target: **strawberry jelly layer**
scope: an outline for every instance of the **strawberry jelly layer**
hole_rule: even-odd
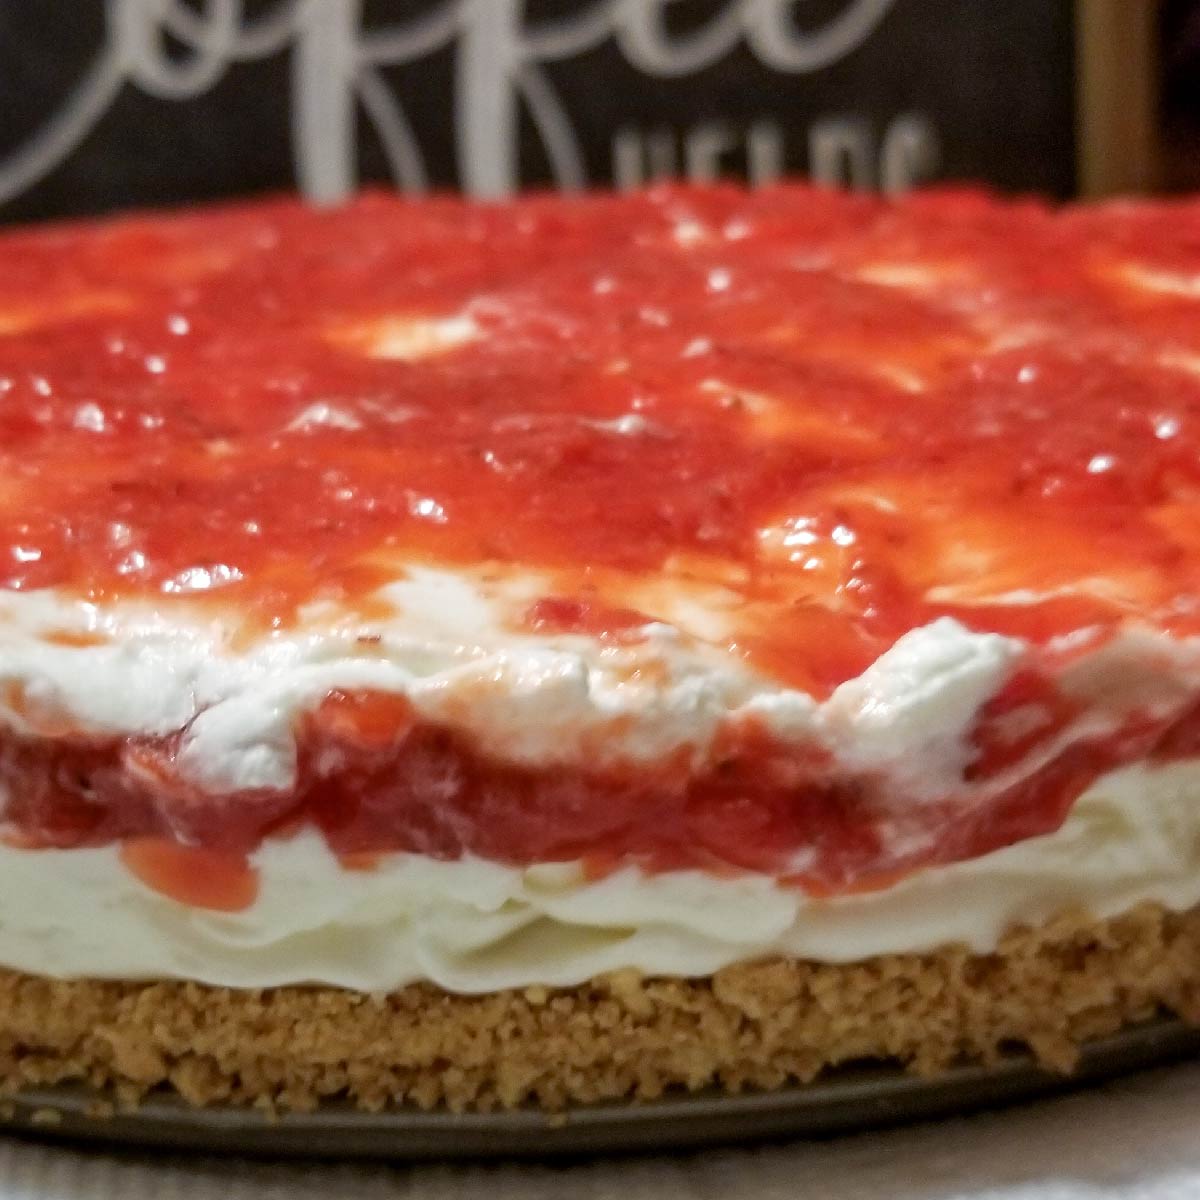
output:
[[[215,796],[197,791],[173,773],[170,740],[116,739],[68,744],[7,738],[0,745],[0,781],[8,795],[9,842],[29,847],[93,845],[138,838],[165,838],[240,858],[270,835],[315,825],[350,867],[369,865],[372,854],[400,849],[449,860],[469,854],[514,865],[581,859],[597,875],[631,860],[652,871],[688,867],[767,871],[818,893],[880,886],[921,866],[964,860],[1058,828],[1074,800],[1101,774],[1132,761],[1190,756],[1200,750],[1200,710],[1170,724],[1131,718],[1118,733],[1072,742],[1018,784],[986,792],[989,778],[1060,731],[1061,722],[1040,698],[1031,706],[1028,681],[1020,677],[983,711],[972,735],[979,752],[963,794],[921,809],[906,828],[882,796],[883,780],[838,774],[823,755],[774,742],[752,726],[722,741],[709,768],[689,775],[680,763],[620,772],[519,768],[486,760],[454,731],[413,722],[403,699],[379,694],[333,693],[297,732],[301,755],[295,790]],[[1003,734],[1007,718],[1019,710],[1042,725],[1024,728],[1018,747]],[[935,824],[937,839],[906,836]],[[965,794],[968,787],[985,789],[986,805]]]
[[[0,587],[59,587],[102,601],[133,594],[161,605],[206,595],[225,613],[277,626],[314,595],[361,598],[404,561],[507,562],[555,570],[558,595],[590,591],[614,576],[697,570],[738,591],[747,611],[733,651],[770,673],[821,692],[858,673],[904,632],[948,611],[972,626],[1039,639],[1136,615],[1183,632],[1199,629],[1200,539],[1195,500],[1200,484],[1200,203],[1058,210],[945,192],[894,202],[788,187],[749,194],[725,188],[568,199],[533,197],[502,205],[370,196],[341,209],[314,212],[293,201],[21,232],[0,241]],[[466,321],[476,334],[431,353],[410,322]],[[1041,594],[1042,603],[1013,602],[1021,588]],[[311,420],[315,405],[334,410],[334,420]]]
[[[550,581],[524,632],[539,633],[574,613],[658,617],[644,585],[676,579],[721,589],[727,626],[716,647],[767,677],[820,696],[860,673],[903,634],[944,615],[1041,646],[1085,628],[1098,640],[1132,622],[1176,637],[1200,633],[1200,203],[1058,210],[947,191],[895,202],[784,186],[763,191],[669,188],[631,196],[532,197],[501,205],[372,196],[320,213],[288,200],[202,213],[34,230],[0,238],[0,589],[41,590],[103,606],[123,600],[204,610],[235,639],[289,626],[314,599],[371,616],[378,586],[414,563],[516,566]],[[413,727],[401,717],[382,742],[321,756],[322,722],[299,728],[300,778],[292,793],[219,797],[199,794],[172,770],[172,743],[139,737],[2,742],[9,824],[31,841],[74,843],[165,832],[209,845],[246,847],[279,823],[312,818],[346,852],[395,847],[523,861],[576,855],[779,866],[812,849],[812,874],[836,882],[903,866],[874,816],[881,781],[846,776],[808,751],[734,729],[728,754],[689,776],[670,762],[629,771],[521,770],[486,760],[456,730]],[[971,805],[952,795],[911,817],[940,828],[938,859],[961,857],[1053,826],[1089,777],[1153,749],[1166,728],[1133,728],[1068,750],[1017,789]],[[980,732],[981,776],[995,738]]]

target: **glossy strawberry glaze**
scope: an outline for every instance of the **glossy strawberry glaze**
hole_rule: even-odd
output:
[[[0,240],[0,588],[51,588],[105,605],[128,597],[209,610],[241,638],[288,626],[301,603],[326,597],[371,616],[374,589],[413,562],[537,566],[554,580],[553,592],[512,619],[527,630],[629,640],[644,617],[634,595],[646,579],[716,582],[736,597],[726,652],[771,677],[821,696],[860,672],[905,632],[941,615],[1033,642],[1035,663],[995,706],[1026,689],[1039,716],[1016,747],[978,718],[976,780],[1022,756],[1069,718],[1035,649],[1083,627],[1098,641],[1133,619],[1181,636],[1200,632],[1200,203],[1060,210],[949,191],[895,203],[784,186],[749,195],[734,189],[662,189],[631,197],[529,198],[499,206],[372,196],[324,213],[291,202],[19,232]],[[709,765],[689,776],[674,762],[627,772],[521,770],[482,758],[455,730],[418,728],[387,697],[335,697],[300,726],[301,774],[294,794],[200,796],[171,772],[172,739],[5,738],[0,753],[12,837],[34,845],[167,836],[240,856],[270,830],[315,820],[347,856],[395,848],[523,862],[563,858],[779,869],[811,849],[801,883],[838,888],[915,866],[882,842],[873,814],[879,781],[839,777],[812,747],[775,746],[756,729],[732,729]],[[969,813],[951,796],[919,816],[942,831],[922,861],[959,859],[1056,826],[1079,791],[1103,769],[1195,735],[1135,721],[1106,738],[1073,747],[1017,791]],[[435,802],[429,781],[456,777],[452,800]],[[339,421],[313,421],[314,405],[338,412]]]

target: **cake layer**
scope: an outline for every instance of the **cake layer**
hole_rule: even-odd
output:
[[[0,965],[38,975],[114,979],[180,979],[238,988],[319,983],[379,994],[422,980],[464,994],[539,985],[572,986],[615,969],[697,978],[728,966],[773,956],[845,964],[884,955],[934,952],[952,943],[990,954],[1013,925],[1040,925],[1066,909],[1101,920],[1148,902],[1178,912],[1200,904],[1200,764],[1190,761],[1154,769],[1135,767],[1108,775],[1089,788],[1060,829],[969,861],[922,871],[878,891],[820,899],[761,874],[720,875],[694,870],[646,874],[630,866],[596,881],[577,863],[546,864],[520,869],[474,859],[447,863],[411,855],[389,856],[349,870],[311,833],[268,842],[253,856],[259,894],[239,911],[219,911],[173,900],[138,880],[115,847],[31,851],[0,847]]]
[[[1169,1011],[1200,1023],[1200,913],[1169,914],[1145,904],[1104,922],[1070,914],[1036,928],[1012,930],[991,955],[973,954],[963,947],[835,965],[785,959],[730,967],[705,980],[647,978],[621,971],[570,989],[531,988],[464,997],[419,984],[385,996],[328,988],[229,990],[191,983],[67,982],[0,971],[0,1092],[63,1081],[83,1081],[124,1104],[157,1087],[179,1092],[189,1103],[308,1109],[329,1098],[376,1110],[390,1104],[484,1110],[532,1102],[553,1110],[575,1103],[656,1098],[668,1089],[777,1087],[814,1078],[827,1068],[868,1059],[899,1063],[928,1075],[964,1062],[990,1061],[1025,1045],[1045,1067],[1069,1073],[1081,1044]]]

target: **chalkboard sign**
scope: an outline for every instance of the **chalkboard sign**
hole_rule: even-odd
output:
[[[1123,23],[1142,0],[805,0],[41,0],[0,5],[0,219],[11,221],[298,187],[317,200],[333,200],[365,182],[390,179],[410,191],[453,186],[481,196],[500,196],[527,185],[632,185],[662,175],[742,175],[758,183],[791,172],[855,186],[899,190],[933,179],[980,179],[1007,188],[1069,195],[1083,182],[1104,186],[1094,161],[1107,147],[1077,109],[1087,73],[1111,73],[1085,39],[1093,16]],[[1094,179],[1083,179],[1085,150],[1091,149]]]

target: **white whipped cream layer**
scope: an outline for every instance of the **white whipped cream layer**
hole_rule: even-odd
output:
[[[703,764],[717,734],[731,721],[753,717],[783,739],[821,745],[846,772],[887,776],[890,793],[906,804],[963,792],[962,772],[972,753],[967,737],[981,705],[1000,689],[1028,652],[1021,640],[973,631],[946,617],[914,630],[824,701],[756,673],[726,645],[735,639],[742,599],[714,584],[668,578],[623,582],[619,602],[656,614],[634,643],[521,629],[521,616],[534,600],[556,593],[553,579],[528,570],[449,570],[412,566],[379,594],[391,607],[385,615],[361,616],[332,604],[310,605],[294,628],[245,636],[219,608],[190,603],[93,605],[48,592],[0,592],[0,724],[27,734],[164,735],[185,730],[176,765],[194,784],[213,792],[292,787],[296,769],[295,721],[334,689],[376,690],[405,696],[421,718],[469,732],[482,752],[504,761],[541,766],[692,760]],[[1080,736],[1102,735],[1134,707],[1153,717],[1178,713],[1200,693],[1200,639],[1177,640],[1134,628],[1072,661],[1060,680],[1087,710],[1043,755]],[[1016,774],[1040,766],[1031,759]],[[991,779],[993,789],[1015,780]]]
[[[677,622],[650,622],[633,643],[614,643],[579,634],[522,632],[519,617],[532,601],[553,591],[553,583],[530,572],[491,576],[412,567],[381,593],[393,607],[391,615],[365,620],[331,606],[314,606],[295,628],[238,640],[221,618],[206,621],[194,606],[99,606],[65,600],[50,592],[0,595],[0,723],[34,735],[66,726],[101,735],[169,734],[187,728],[176,762],[192,782],[216,792],[292,786],[296,769],[295,721],[333,689],[381,691],[405,696],[422,718],[469,731],[483,752],[528,765],[655,761],[687,749],[700,761],[723,723],[740,715],[756,716],[787,738],[819,739],[872,766],[913,754],[924,758],[926,779],[961,768],[959,739],[980,701],[997,688],[1023,649],[1018,641],[969,631],[947,619],[915,631],[826,703],[754,674],[739,657],[721,650],[721,601],[669,588]],[[699,623],[713,642],[688,632]],[[83,646],[78,635],[104,639]]]
[[[255,856],[262,888],[255,904],[232,915],[190,908],[144,887],[122,866],[115,848],[34,851],[0,847],[0,966],[59,977],[187,979],[234,987],[316,983],[381,993],[421,979],[467,994],[532,985],[569,986],[608,971],[629,968],[656,975],[703,976],[728,965],[778,953],[836,963],[957,943],[986,953],[1012,924],[1038,923],[1069,907],[1103,919],[1148,900],[1182,911],[1200,902],[1200,760],[1161,766],[1134,766],[1108,775],[1086,792],[1060,830],[956,865],[927,869],[880,893],[818,900],[759,875],[719,878],[695,870],[646,875],[630,868],[590,883],[573,864],[546,864],[520,869],[478,861],[442,862],[411,855],[389,855],[373,871],[345,871],[314,834],[265,844]]]

